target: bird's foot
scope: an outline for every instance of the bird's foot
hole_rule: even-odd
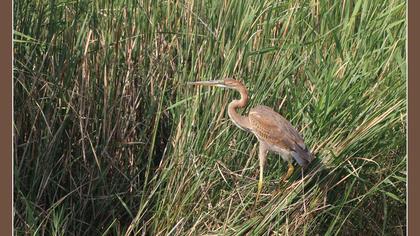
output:
[[[254,214],[257,203],[258,205],[259,200],[263,185],[263,181],[260,177],[258,184],[258,188],[255,201],[252,209],[252,214]]]
[[[293,165],[289,160],[288,165],[288,169],[285,175],[283,176],[282,181],[284,182],[288,182],[289,177],[293,174],[294,170],[294,166]]]

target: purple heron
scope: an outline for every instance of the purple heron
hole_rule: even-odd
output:
[[[263,186],[263,173],[268,151],[272,151],[280,154],[283,159],[288,162],[288,168],[287,173],[283,176],[283,180],[287,180],[292,175],[294,168],[292,162],[293,158],[302,168],[306,168],[309,163],[315,158],[307,148],[302,137],[289,121],[269,107],[261,105],[252,108],[247,116],[243,116],[237,113],[236,109],[245,107],[248,101],[248,93],[246,87],[239,81],[231,79],[226,79],[222,80],[187,82],[192,85],[215,86],[225,88],[233,89],[239,92],[241,96],[240,100],[234,100],[228,104],[228,114],[233,123],[241,129],[253,133],[257,138],[259,142],[259,165],[260,169],[257,196],[256,198],[257,202]]]

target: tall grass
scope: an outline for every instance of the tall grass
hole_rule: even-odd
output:
[[[340,1],[253,1],[249,0],[215,1],[84,1],[55,0],[45,1],[16,0],[14,4],[14,185],[15,231],[17,235],[259,235],[405,235],[406,177],[405,133],[406,129],[406,6],[403,0],[365,1],[360,0]],[[317,157],[303,176],[298,168],[287,183],[279,181],[286,167],[277,154],[269,154],[263,194],[255,212],[251,211],[255,198],[258,168],[256,139],[250,134],[236,128],[226,116],[227,103],[239,95],[232,91],[187,87],[186,81],[233,77],[245,82],[251,94],[249,107],[259,104],[270,106],[290,120],[302,134]]]

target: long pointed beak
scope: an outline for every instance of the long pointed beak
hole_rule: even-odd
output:
[[[225,87],[225,84],[223,80],[214,80],[210,81],[199,81],[191,82],[187,82],[188,85],[195,85],[212,86]]]

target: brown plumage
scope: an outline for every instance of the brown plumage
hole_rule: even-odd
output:
[[[281,154],[284,152],[290,152],[299,165],[305,168],[309,164],[312,159],[312,155],[307,148],[302,137],[290,123],[290,122],[269,107],[261,105],[259,105],[251,109],[248,116],[253,132],[261,142],[265,142],[270,148],[272,150]],[[281,149],[285,151],[279,151],[276,149]],[[293,154],[294,151],[297,154]]]
[[[232,101],[228,107],[228,114],[235,125],[244,130],[253,133],[259,141],[260,176],[258,186],[257,201],[263,185],[263,171],[266,161],[266,156],[268,151],[272,151],[280,154],[284,160],[288,162],[288,170],[283,179],[286,180],[293,172],[294,168],[292,162],[293,158],[298,164],[304,168],[315,158],[307,148],[302,137],[292,125],[289,121],[269,107],[261,105],[259,105],[251,109],[247,117],[237,113],[236,109],[245,107],[248,101],[248,93],[246,87],[239,81],[231,79],[224,80],[204,81],[190,82],[189,84],[197,85],[214,86],[228,88],[236,90],[241,93],[241,99]]]

